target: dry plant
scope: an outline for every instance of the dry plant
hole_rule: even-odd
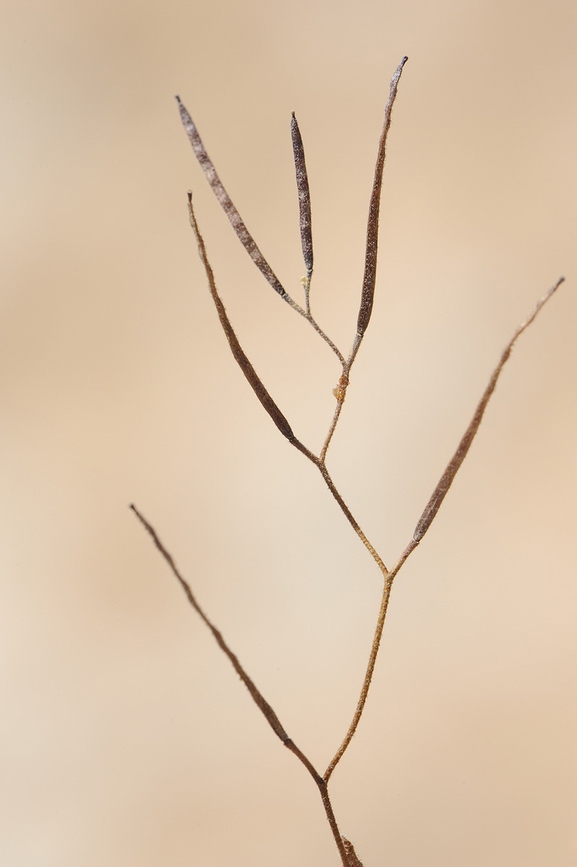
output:
[[[354,714],[344,738],[326,769],[322,774],[287,733],[278,716],[250,677],[219,631],[201,608],[192,590],[154,529],[133,504],[132,509],[150,535],[182,587],[191,605],[212,633],[220,648],[228,658],[276,735],[304,766],[317,786],[325,812],[343,867],[362,867],[352,843],[341,834],[330,799],[329,784],[332,774],[344,755],[360,722],[367,699],[379,650],[393,583],[402,567],[428,531],[475,437],[499,378],[517,340],[533,321],[564,280],[560,278],[538,302],[532,312],[517,329],[504,350],[479,402],[472,419],[430,498],[407,545],[394,565],[388,568],[367,537],[337,488],[327,468],[327,454],[342,411],[349,384],[351,371],[371,318],[376,281],[380,201],[387,140],[393,108],[401,75],[408,58],[404,56],[392,79],[378,150],[368,216],[364,273],[356,331],[349,354],[345,356],[322,329],[311,312],[310,292],[313,269],[313,254],[310,193],[302,139],[296,117],[292,114],[291,131],[299,203],[301,244],[307,274],[302,279],[304,306],[293,299],[282,285],[257,245],[225,189],[186,108],[177,96],[181,120],[196,157],[213,191],[246,251],[271,286],[292,309],[305,318],[338,359],[342,372],[333,393],[336,401],[335,409],[320,452],[316,454],[296,437],[289,422],[268,391],[240,345],[217,289],[213,272],[192,205],[192,194],[188,193],[189,217],[218,316],[234,357],[260,402],[282,435],[316,467],[347,520],[371,556],[382,575],[383,587],[379,613],[365,673]]]

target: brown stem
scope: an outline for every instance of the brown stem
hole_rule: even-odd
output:
[[[332,495],[339,505],[343,513],[356,533],[375,561],[383,575],[387,575],[388,571],[383,561],[360,527],[335,485],[325,465],[320,459],[316,459],[315,462]]]
[[[483,395],[476,409],[473,417],[458,446],[452,458],[447,466],[418,522],[413,535],[415,541],[420,542],[432,523],[454,479],[468,452],[480,426],[485,410],[494,391],[501,373],[510,356],[516,341],[535,319],[543,307],[564,281],[564,277],[560,277],[557,281],[537,303],[534,309],[522,324],[518,327],[502,354],[499,363],[493,372]]]
[[[340,833],[336,820],[330,799],[326,782],[321,777],[317,783],[326,815],[328,821],[337,847],[340,855],[343,867],[353,867],[347,853],[344,839]]]
[[[327,818],[344,867],[350,867],[343,840],[340,834],[329,797],[326,783],[307,757],[287,734],[277,715],[255,684],[228,645],[220,632],[209,619],[199,604],[189,584],[179,571],[172,556],[161,541],[153,526],[147,521],[134,504],[130,504],[130,508],[150,535],[154,543],[182,587],[190,604],[211,632],[218,645],[230,661],[240,678],[247,688],[253,700],[264,716],[274,732],[286,748],[294,754],[305,767],[318,787]]]
[[[370,654],[360,694],[352,721],[340,746],[327,768],[324,775],[325,782],[328,782],[333,772],[345,753],[356,731],[363,713],[370,687],[380,646],[393,584],[394,580],[400,569],[412,551],[419,543],[412,541],[390,573],[384,575],[384,585],[377,622],[371,647]]]

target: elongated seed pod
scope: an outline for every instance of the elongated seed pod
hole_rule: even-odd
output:
[[[370,200],[365,253],[365,265],[360,306],[357,323],[357,333],[359,337],[363,336],[369,323],[372,311],[376,281],[378,246],[379,216],[384,164],[385,160],[387,135],[390,127],[392,110],[403,68],[408,58],[404,56],[391,81],[389,98],[385,108],[383,126],[379,143],[373,186]]]
[[[190,115],[178,96],[177,100],[182,123],[195,155],[219,203],[223,209],[243,246],[255,264],[275,291],[285,300],[290,300],[288,294],[274,272],[257,245],[222,183],[201,139],[197,129]]]
[[[303,143],[295,113],[293,111],[291,121],[291,134],[295,167],[297,188],[299,201],[299,220],[302,250],[308,278],[313,272],[313,254],[311,208],[310,191],[306,166]]]

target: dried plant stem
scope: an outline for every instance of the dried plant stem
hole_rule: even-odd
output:
[[[534,320],[543,307],[565,280],[562,276],[538,302],[532,312],[517,329],[502,354],[499,362],[492,374],[471,422],[462,438],[456,451],[435,489],[415,529],[413,537],[390,573],[382,570],[384,577],[384,585],[378,618],[365,675],[354,715],[341,745],[325,771],[324,777],[327,782],[344,754],[355,733],[361,718],[367,698],[380,646],[394,580],[407,559],[419,544],[435,517],[445,496],[449,489],[477,433],[486,408],[505,364],[509,358],[516,341]]]
[[[380,556],[374,547],[370,542],[357,522],[343,498],[336,487],[328,471],[324,462],[320,459],[315,459],[314,463],[316,464],[332,495],[363,544],[367,549],[376,563],[383,575],[388,575],[388,570]]]
[[[352,720],[342,742],[323,775],[327,784],[333,772],[345,753],[359,725],[367,699],[381,642],[387,612],[393,583],[395,575],[390,573],[385,577],[384,585],[378,617],[362,687]]]
[[[189,191],[188,196],[189,217],[197,242],[200,257],[204,267],[212,297],[218,312],[219,318],[234,357],[259,400],[282,434],[319,469],[328,487],[350,524],[378,564],[380,569],[386,572],[386,568],[376,551],[367,538],[334,484],[323,460],[310,451],[294,434],[288,421],[258,376],[240,344],[228,317],[217,289],[212,268],[208,259],[205,244],[196,219],[192,202],[192,195]]]
[[[318,787],[324,809],[344,867],[352,867],[347,855],[344,842],[338,827],[328,792],[326,781],[320,775],[306,756],[296,745],[286,732],[274,710],[264,697],[228,645],[221,634],[202,609],[195,597],[189,584],[179,571],[172,556],[164,545],[153,527],[144,517],[133,503],[130,508],[150,535],[154,543],[182,587],[190,604],[211,632],[221,650],[225,653],[240,678],[247,688],[253,700],[265,717],[273,731],[282,742],[299,760],[305,767]]]
[[[190,115],[179,96],[176,96],[182,124],[198,161],[218,201],[228,218],[241,243],[254,263],[274,290],[298,313],[306,319],[337,356],[340,362],[344,364],[344,356],[311,315],[308,300],[312,270],[312,237],[310,243],[310,261],[308,250],[305,254],[307,264],[306,309],[304,309],[289,295],[259,248],[227,192],[205,147]],[[308,190],[308,181],[305,168],[304,178],[299,178],[299,198],[305,184]],[[307,206],[301,209],[301,220],[306,219]],[[308,206],[308,218],[310,230],[310,196]],[[304,153],[301,140],[302,163],[304,167]],[[306,242],[303,239],[303,249]]]
[[[496,386],[497,382],[517,340],[535,319],[543,307],[564,281],[564,277],[560,277],[557,281],[537,303],[534,309],[518,328],[507,345],[491,377],[484,393],[476,409],[475,413],[452,458],[437,485],[414,531],[413,538],[417,543],[421,541],[435,517],[461,465],[467,454],[480,425],[486,408]]]
[[[559,279],[515,332],[502,354],[460,443],[435,488],[416,526],[412,538],[390,572],[380,555],[367,537],[333,481],[326,464],[327,454],[340,418],[350,380],[350,373],[371,318],[376,282],[380,206],[387,138],[399,82],[407,57],[403,57],[392,79],[378,149],[368,214],[363,283],[355,333],[350,353],[347,359],[319,325],[311,314],[310,293],[313,265],[311,198],[303,143],[296,116],[292,115],[291,132],[299,205],[299,221],[302,251],[307,275],[302,280],[305,302],[304,308],[289,296],[257,245],[225,189],[186,109],[177,96],[182,123],[203,172],[247,253],[275,291],[300,315],[305,318],[338,358],[341,366],[341,376],[333,392],[337,403],[318,456],[298,439],[288,421],[256,372],[240,344],[218,292],[213,272],[192,205],[192,194],[188,194],[189,217],[218,317],[234,357],[258,399],[282,435],[316,467],[346,519],[373,559],[384,580],[379,611],[363,680],[353,717],[342,742],[322,777],[289,736],[271,706],[264,698],[220,633],[206,615],[153,528],[132,504],[132,509],[149,534],[184,590],[189,602],[208,628],[244,683],[254,701],[279,739],[300,761],[313,779],[319,791],[325,812],[343,867],[362,867],[352,844],[340,834],[328,792],[328,782],[351,742],[362,717],[370,688],[380,647],[394,580],[431,525],[477,433],[486,409],[504,367],[518,338],[532,322],[564,280]]]
[[[326,770],[324,778],[327,782],[346,751],[359,725],[367,699],[379,651],[394,578],[429,528],[451,484],[466,455],[479,428],[485,409],[494,390],[498,379],[517,339],[535,318],[546,302],[563,282],[562,277],[538,303],[535,309],[516,331],[503,353],[472,419],[453,457],[435,489],[417,525],[413,537],[391,572],[367,537],[335,485],[326,465],[326,454],[344,403],[350,367],[356,356],[362,335],[358,335],[350,358],[343,366],[343,374],[336,389],[337,405],[321,454],[317,456],[296,437],[288,421],[268,392],[241,348],[218,293],[204,243],[193,211],[191,194],[189,192],[189,211],[190,221],[195,233],[201,259],[205,268],[210,289],[224,330],[234,356],[260,401],[284,436],[316,466],[344,515],[380,570],[384,581],[380,608],[365,674],[354,714],[341,745]]]

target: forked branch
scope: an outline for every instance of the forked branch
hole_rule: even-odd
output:
[[[365,674],[353,717],[342,742],[323,777],[287,734],[278,717],[230,649],[219,631],[203,612],[190,588],[152,527],[135,507],[131,506],[183,588],[191,605],[205,623],[241,678],[255,702],[280,740],[305,766],[318,787],[328,821],[344,867],[362,867],[351,843],[340,835],[328,793],[329,780],[352,740],[363,714],[377,660],[394,580],[408,558],[426,534],[471,446],[502,371],[517,340],[533,321],[564,280],[562,276],[538,303],[533,311],[515,332],[502,354],[465,433],[433,492],[416,526],[411,539],[391,571],[368,539],[333,481],[326,464],[327,453],[339,420],[349,383],[351,369],[370,321],[374,299],[376,283],[380,205],[387,138],[399,82],[407,57],[403,57],[391,82],[378,149],[368,215],[364,270],[360,306],[351,350],[347,359],[319,326],[310,312],[310,288],[313,270],[313,250],[310,190],[301,133],[294,112],[290,123],[299,205],[299,220],[301,243],[306,272],[303,282],[305,301],[304,309],[287,293],[257,245],[225,189],[186,109],[178,98],[181,119],[196,156],[211,187],[251,259],[277,293],[295,310],[308,321],[339,359],[342,374],[334,391],[336,406],[319,454],[303,444],[256,372],[239,342],[216,286],[214,275],[192,205],[192,194],[188,194],[189,217],[218,317],[234,357],[258,399],[282,435],[318,469],[335,501],[376,564],[383,578],[381,602]]]
[[[326,783],[303,752],[296,745],[286,732],[277,715],[247,673],[218,630],[205,613],[196,599],[189,584],[179,571],[172,556],[163,544],[151,524],[147,521],[134,504],[129,506],[151,537],[154,543],[182,587],[190,604],[211,632],[220,648],[228,658],[240,678],[247,688],[253,700],[266,719],[273,731],[281,741],[304,765],[318,787],[327,818],[344,867],[354,867],[354,862],[349,861],[344,841],[338,828],[328,793]]]
[[[417,544],[421,541],[435,517],[477,433],[486,408],[497,384],[497,382],[517,340],[521,335],[533,322],[543,307],[564,281],[565,277],[560,277],[557,281],[537,303],[534,309],[515,332],[502,354],[500,360],[493,373],[471,421],[459,444],[457,449],[437,485],[413,533],[413,539]]]
[[[408,545],[390,573],[384,575],[384,584],[378,617],[368,662],[360,694],[353,718],[344,739],[324,774],[324,779],[328,782],[334,770],[346,751],[356,731],[364,710],[373,675],[380,646],[394,580],[407,559],[418,545],[431,525],[454,479],[468,452],[477,433],[485,411],[504,366],[509,358],[516,341],[534,320],[543,307],[563,282],[565,278],[561,277],[539,301],[533,311],[518,328],[504,350],[475,411],[474,415],[453,456],[429,500]]]

